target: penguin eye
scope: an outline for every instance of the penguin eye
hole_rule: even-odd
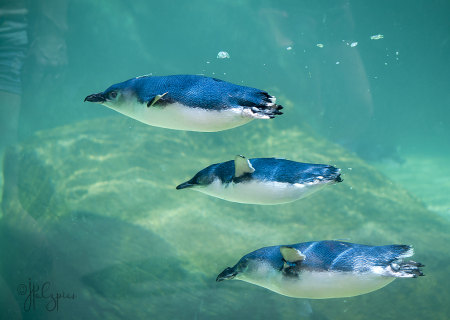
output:
[[[112,97],[113,99],[117,97],[117,93],[115,91],[112,91],[112,93],[111,91],[109,95],[111,99]]]

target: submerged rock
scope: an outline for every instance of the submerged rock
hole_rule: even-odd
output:
[[[263,318],[290,319],[299,317],[301,301],[276,294],[249,284],[234,282],[217,287],[214,280],[219,272],[248,252],[267,246],[320,240],[349,238],[351,242],[370,245],[413,244],[416,255],[412,258],[426,264],[426,277],[405,281],[401,279],[378,291],[354,298],[323,300],[311,300],[310,318],[365,319],[369,316],[390,319],[401,317],[410,318],[443,318],[450,310],[440,302],[450,299],[448,292],[439,289],[450,285],[446,269],[450,261],[447,253],[450,225],[437,215],[426,210],[419,200],[378,172],[372,167],[339,146],[317,136],[307,128],[275,129],[272,123],[251,123],[244,127],[218,133],[199,133],[168,130],[150,127],[124,117],[114,117],[87,121],[37,133],[22,144],[20,157],[19,196],[21,206],[36,222],[47,239],[53,265],[49,273],[69,289],[75,288],[84,302],[84,307],[102,318],[117,319],[148,317],[195,319],[234,318]],[[274,206],[247,205],[229,202],[191,191],[177,192],[175,187],[209,164],[222,162],[235,157],[237,153],[250,157],[281,157],[302,162],[329,164],[341,168],[344,181],[296,202]],[[61,281],[61,268],[67,270],[72,276]],[[74,317],[85,315],[79,310],[73,309]],[[27,264],[19,266],[27,273]]]

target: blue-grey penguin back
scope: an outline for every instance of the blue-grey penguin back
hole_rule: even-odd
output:
[[[413,251],[412,247],[408,245],[400,245],[370,246],[338,241],[316,241],[284,246],[277,246],[259,249],[249,254],[249,256],[254,258],[269,257],[274,266],[278,267],[282,266],[285,260],[280,250],[281,247],[287,247],[297,249],[307,257],[297,266],[299,271],[326,272],[334,271],[338,272],[361,273],[368,273],[375,267],[386,267],[398,260],[412,255]],[[422,274],[416,273],[404,274],[408,277],[416,277]]]
[[[178,102],[188,107],[217,110],[221,110],[239,106],[250,107],[257,107],[263,109],[257,112],[262,112],[271,118],[282,114],[280,106],[270,108],[273,98],[267,92],[254,88],[237,85],[214,78],[194,75],[173,75],[160,77],[156,76],[140,77],[129,80],[123,83],[123,87],[130,87],[135,89],[139,102],[144,103],[151,102],[154,97],[165,92],[169,92],[165,96],[158,100],[157,105],[163,107],[168,104]]]
[[[342,181],[339,169],[333,166],[320,164],[314,164],[297,162],[284,159],[274,158],[257,158],[249,160],[255,171],[252,173],[241,177],[242,180],[250,178],[262,181],[273,181],[292,184],[301,183],[301,184],[310,183],[319,180],[333,182],[337,183]]]
[[[252,252],[242,257],[234,267],[228,268],[218,275],[216,281],[236,279],[241,280],[261,286],[281,294],[293,297],[322,299],[326,298],[349,297],[375,291],[385,286],[397,278],[416,278],[423,275],[421,267],[425,267],[420,263],[403,259],[414,255],[412,247],[407,245],[370,246],[338,241],[319,241],[296,244],[266,247]]]

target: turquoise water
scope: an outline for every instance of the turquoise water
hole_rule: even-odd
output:
[[[22,69],[21,94],[0,90],[1,120],[0,152],[7,154],[1,184],[3,192],[0,237],[0,313],[4,319],[133,319],[144,318],[219,319],[240,318],[327,319],[418,318],[446,319],[450,313],[447,275],[450,208],[450,143],[450,96],[448,92],[450,64],[449,5],[444,1],[395,2],[203,1],[77,1],[17,5],[28,10],[28,54]],[[215,278],[224,268],[232,266],[244,255],[263,246],[346,238],[352,242],[370,245],[409,244],[416,248],[414,259],[426,265],[424,278],[397,280],[381,290],[356,297],[322,300],[292,299],[242,281],[215,282]],[[241,127],[217,133],[184,132],[147,126],[109,109],[82,101],[87,95],[105,90],[109,85],[142,75],[199,74],[270,92],[284,108],[284,114],[272,120],[256,120]],[[237,153],[249,157],[284,157],[297,161],[330,164],[342,169],[344,182],[292,203],[275,207],[232,203],[191,191],[176,191],[174,187],[208,165],[233,159]],[[51,293],[65,293],[56,310],[52,298],[26,299],[32,285],[42,287],[46,283]],[[10,2],[0,4],[0,21],[10,18],[1,7],[12,10]],[[219,52],[227,52],[229,57],[217,58]]]

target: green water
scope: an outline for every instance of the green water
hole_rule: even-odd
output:
[[[448,281],[450,218],[450,96],[448,92],[450,65],[450,5],[445,1],[355,1],[351,2],[261,1],[55,1],[17,4],[28,10],[28,55],[22,68],[21,95],[0,92],[1,124],[0,151],[7,154],[0,184],[3,191],[0,236],[0,318],[5,319],[270,319],[450,319]],[[414,259],[426,265],[423,278],[398,280],[375,292],[356,297],[321,300],[292,299],[242,281],[215,282],[215,278],[224,268],[232,266],[244,255],[264,246],[343,238],[366,245],[409,244],[415,247]],[[82,102],[84,98],[113,84],[141,75],[199,74],[269,91],[285,109],[275,120],[256,120],[238,128],[216,133],[184,132],[147,126],[100,105]],[[188,190],[177,191],[174,187],[208,165],[233,159],[237,153],[249,157],[284,157],[296,161],[331,164],[341,168],[344,182],[292,203],[278,206],[262,206],[231,203]],[[49,297],[27,300],[30,288],[47,284],[47,293],[65,293],[58,305]],[[11,9],[11,2],[0,2],[0,22],[5,22],[3,7]],[[220,51],[228,52],[229,58],[216,58]]]

